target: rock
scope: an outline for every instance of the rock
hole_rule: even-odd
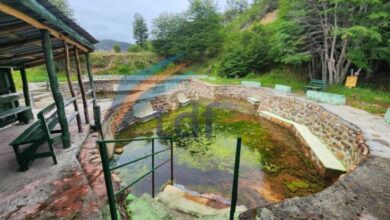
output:
[[[120,155],[121,154],[124,152],[124,148],[122,147],[117,148],[119,147],[115,148],[115,153]]]

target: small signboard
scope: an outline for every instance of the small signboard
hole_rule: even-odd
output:
[[[357,86],[358,76],[348,76],[346,80],[345,86],[349,88],[355,88]]]

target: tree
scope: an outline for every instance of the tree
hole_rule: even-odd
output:
[[[183,32],[186,21],[186,18],[184,14],[173,14],[163,13],[153,20],[153,27],[152,34],[153,38],[152,43],[154,48],[156,52],[164,56],[170,56],[177,55],[182,53],[182,48],[185,43],[185,33]]]
[[[161,15],[153,21],[153,32],[152,30],[153,39],[152,43],[156,51],[164,56],[171,55],[179,55],[184,59],[195,61],[204,61],[208,58],[217,54],[222,45],[222,27],[221,20],[217,11],[216,4],[210,0],[191,0],[189,9],[183,14],[163,14]]]
[[[51,3],[61,11],[65,15],[71,18],[73,17],[73,11],[70,6],[68,0],[49,0],[50,2]]]
[[[119,44],[115,44],[113,47],[113,51],[116,53],[120,53],[121,52],[121,48]]]
[[[136,13],[134,16],[133,29],[133,35],[136,41],[137,45],[138,45],[142,48],[144,48],[147,40],[148,38],[148,30],[147,25],[144,18],[140,14]]]
[[[385,37],[388,37],[389,29],[390,7],[388,2],[384,0],[325,0],[293,1],[281,0],[282,4],[289,8],[287,13],[285,19],[295,23],[302,32],[296,42],[299,44],[297,52],[310,56],[309,68],[311,76],[315,76],[318,71],[322,79],[330,84],[335,84],[343,82],[349,71],[353,68],[359,72],[364,70],[369,72],[373,70],[376,60],[385,57],[389,52],[389,45]]]

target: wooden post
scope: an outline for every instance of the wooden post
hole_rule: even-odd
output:
[[[68,149],[71,145],[69,129],[65,111],[64,103],[62,95],[59,90],[59,85],[57,77],[55,72],[54,59],[53,55],[51,42],[50,35],[48,30],[41,30],[42,44],[46,62],[46,66],[51,87],[52,94],[57,108],[57,112],[59,121],[61,127],[63,147]]]
[[[95,90],[93,77],[92,72],[91,66],[91,62],[89,53],[88,53],[86,54],[85,54],[87,69],[87,71],[89,79],[90,89],[94,90],[93,91],[92,93],[93,99],[93,105],[96,106],[97,104]]]
[[[64,40],[65,59],[65,68],[66,76],[69,88],[71,95],[73,98],[77,96],[76,95],[74,91],[71,78],[70,65],[69,49],[67,44]],[[75,99],[75,101],[73,103],[75,112],[78,112],[77,116],[76,116],[78,128],[79,133],[83,132],[83,128],[82,127],[80,113],[78,108],[77,99]]]
[[[20,69],[20,70],[22,82],[23,88],[23,92],[25,101],[25,105],[27,106],[31,106],[31,103],[29,91],[28,83],[25,69],[23,68]]]
[[[82,97],[83,104],[84,110],[85,119],[87,124],[89,124],[90,120],[89,122],[88,102],[87,104],[86,96],[82,79],[80,61],[77,47],[74,47],[75,59],[76,64],[77,76],[79,86]]]

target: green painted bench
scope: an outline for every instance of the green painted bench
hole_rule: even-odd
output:
[[[326,88],[326,83],[322,80],[312,79],[311,81],[310,79],[309,85],[305,86],[304,85],[304,90],[305,92],[309,90],[322,91]]]
[[[389,107],[385,115],[385,121],[390,124],[390,109]]]
[[[21,171],[25,171],[29,169],[29,165],[37,158],[52,157],[54,164],[57,164],[57,160],[55,155],[54,146],[54,141],[61,138],[61,135],[53,135],[56,134],[61,133],[61,129],[57,129],[59,122],[57,111],[55,103],[52,103],[38,113],[38,120],[35,122],[14,140],[10,144],[13,148],[16,155],[17,162],[19,163]],[[37,153],[38,148],[43,145],[47,140],[50,151]],[[79,114],[79,112],[75,112],[67,116],[67,121],[70,122]],[[65,102],[65,107],[73,102],[76,98],[72,98],[71,100]]]
[[[19,94],[17,93],[10,93],[6,94],[0,95],[0,105],[8,104],[13,106],[10,108],[6,110],[0,112],[0,119],[7,119],[8,117],[16,115],[18,120],[23,123],[28,124],[33,118],[31,107],[27,106],[17,106],[16,103],[17,102],[19,98]]]

